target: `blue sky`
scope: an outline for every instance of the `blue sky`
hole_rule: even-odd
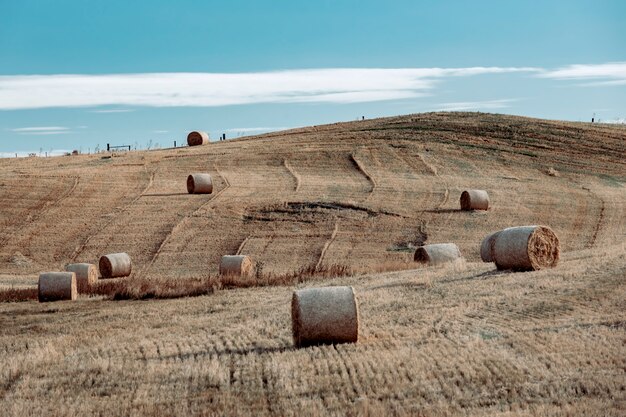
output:
[[[224,132],[230,137],[276,129],[392,115],[439,110],[478,110],[566,120],[590,120],[593,114],[605,121],[623,120],[626,116],[626,1],[392,1],[208,1],[130,1],[0,0],[0,154],[79,149],[85,152],[110,144],[130,144],[144,149],[149,143],[163,147],[183,142],[189,129],[208,130],[214,139]]]

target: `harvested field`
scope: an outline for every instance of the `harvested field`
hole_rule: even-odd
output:
[[[626,127],[562,122],[477,113],[431,113],[310,127],[186,148],[128,153],[105,160],[92,156],[0,160],[0,292],[4,301],[31,300],[0,303],[0,405],[5,415],[328,415],[625,415],[626,265]],[[294,349],[290,306],[293,290],[330,285],[351,285],[359,296],[359,343]],[[103,295],[79,295],[77,301],[40,304],[32,299],[40,271],[61,271],[66,263],[98,261],[99,255],[127,251],[134,265],[122,301],[111,301]],[[481,242],[488,234],[514,225],[548,225],[560,238],[560,259],[557,268],[528,272],[497,271],[494,264],[481,262]],[[259,287],[220,286],[216,278],[222,254],[249,254],[264,275]],[[457,244],[466,262],[430,267],[412,263],[415,247],[436,242]],[[458,204],[462,190],[487,189],[490,202],[488,211],[461,211]],[[213,194],[188,195],[185,181],[190,172],[209,172],[213,181]],[[334,270],[356,272],[340,278],[315,277],[315,271]],[[289,274],[302,268],[310,273],[303,284]],[[200,295],[181,299],[137,300],[181,295]],[[106,282],[115,292],[116,279]]]

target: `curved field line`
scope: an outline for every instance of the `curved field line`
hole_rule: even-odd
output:
[[[287,161],[286,159],[283,159],[283,164],[285,167],[292,175],[295,179],[296,183],[294,191],[298,193],[301,183],[301,178],[300,176]]]
[[[328,249],[335,239],[338,231],[339,221],[337,220],[335,224],[335,226],[330,238],[327,240],[320,254],[320,256],[316,265],[315,269],[318,270],[321,266],[324,259],[326,253]]]
[[[585,187],[581,187],[594,197],[599,200],[600,200],[601,204],[600,213],[596,222],[593,234],[586,246],[587,249],[594,247],[597,239],[597,237],[604,220],[605,204],[605,200],[595,193],[589,188]]]
[[[37,208],[32,211],[37,211],[37,215],[30,219],[25,225],[23,223],[22,226],[31,224],[39,219],[48,211],[62,201],[70,196],[74,192],[78,185],[80,181],[80,176],[49,176],[49,178],[74,178],[74,182],[71,188],[55,200],[42,204],[40,209]],[[10,238],[22,229],[15,229],[12,234],[0,242],[0,245],[3,245],[10,240]],[[36,177],[46,178],[47,177],[41,176]]]
[[[154,263],[167,243],[179,228],[191,217],[193,217],[199,212],[211,203],[215,201],[224,191],[230,187],[230,183],[226,177],[221,173],[216,164],[214,167],[219,176],[223,179],[226,185],[222,190],[211,196],[211,198],[201,205],[190,214],[183,217],[175,224],[165,236],[161,242],[157,250],[152,257],[150,261],[142,270],[139,276],[142,277],[147,273]]]
[[[103,229],[109,226],[115,219],[114,215],[101,227],[99,227],[97,232],[93,234],[88,236],[78,248],[76,248],[70,258],[73,263],[76,259],[76,258],[84,249],[91,239],[99,233]],[[128,207],[132,205],[141,197],[147,192],[152,185],[157,170],[151,173],[148,183],[144,188],[135,198],[125,205],[125,207],[121,210],[124,211]],[[147,174],[147,170],[144,164],[144,168]]]
[[[249,241],[250,236],[247,236],[241,243],[238,248],[237,253],[236,251],[235,255],[240,255],[247,242]]]
[[[370,189],[368,197],[366,199],[370,197],[374,192],[377,187],[377,183],[376,182],[366,169],[362,163],[358,160],[354,154],[355,153],[351,153],[350,158],[353,164],[362,175],[365,176],[368,181],[371,185],[371,189]]]
[[[428,168],[444,185],[444,196],[441,203],[437,207],[437,209],[441,209],[447,202],[449,198],[449,186],[447,182],[440,176],[436,167],[428,163],[423,156],[423,155],[418,153],[418,156],[420,159]]]

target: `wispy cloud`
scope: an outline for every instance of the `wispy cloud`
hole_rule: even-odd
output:
[[[57,126],[47,126],[45,127],[29,127],[15,128],[10,130],[14,132],[23,135],[53,135],[71,133],[69,128],[65,127]]]
[[[88,112],[93,113],[104,113],[102,114],[111,113],[124,113],[133,112],[136,110],[132,109],[100,109],[98,110],[91,110]]]
[[[616,119],[602,120],[598,120],[598,122],[612,124],[626,124],[626,118],[614,118]]]
[[[605,86],[626,85],[626,62],[613,62],[609,63],[590,65],[572,65],[552,70],[547,71],[537,74],[538,77],[562,80],[583,80],[591,82],[578,84],[582,86]]]
[[[341,69],[321,69],[229,74],[219,73],[157,73],[102,75],[62,75],[0,76],[0,110],[61,107],[102,106],[141,106],[164,107],[193,106],[216,106],[264,103],[315,102],[338,103],[353,103],[412,98],[429,94],[439,81],[447,77],[466,77],[480,75],[525,72],[529,73],[542,71],[538,68],[526,67],[471,67],[467,68]],[[127,109],[103,109],[94,111],[104,113]]]
[[[29,151],[7,152],[0,152],[0,158],[7,158],[24,157],[28,157],[31,155],[35,155],[43,157],[47,155],[48,157],[56,156],[60,156],[65,155],[70,152],[69,150],[55,149],[54,150],[44,151],[46,152],[34,151]]]
[[[438,110],[451,111],[465,111],[469,110],[492,109],[498,109],[507,108],[511,105],[509,104],[519,100],[517,99],[500,99],[496,100],[481,101],[465,102],[458,102],[442,103],[436,106],[439,106]]]

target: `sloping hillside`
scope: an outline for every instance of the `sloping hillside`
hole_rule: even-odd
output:
[[[32,301],[0,304],[0,408],[6,416],[140,415],[349,416],[406,415],[625,416],[626,326],[626,127],[568,123],[487,114],[435,113],[312,127],[196,147],[124,154],[109,159],[93,156],[0,160],[0,287],[36,285],[38,271],[59,269],[72,260],[95,262],[101,253],[129,251],[136,265],[131,279],[166,280],[205,277],[216,274],[220,255],[241,252],[263,262],[264,271],[280,273],[309,265],[343,264],[365,273],[286,286],[220,290],[206,296],[167,300],[121,301],[82,297],[73,302],[43,303]],[[360,308],[359,343],[295,349],[291,338],[290,300],[293,288],[334,284],[355,286]],[[538,223],[551,226],[562,240],[561,260],[557,268],[524,273],[496,270],[493,264],[480,262],[479,243],[488,232],[509,226]],[[467,261],[440,267],[423,267],[410,262],[412,244],[456,241]],[[486,212],[460,212],[458,199],[464,188],[485,188],[491,196],[492,208]],[[213,195],[188,195],[184,184],[188,172],[211,172],[216,186]]]
[[[478,244],[487,232],[511,225],[546,224],[558,232],[565,252],[622,242],[626,228],[625,179],[625,127],[555,122],[484,114],[447,113],[408,116],[311,127],[199,147],[122,154],[109,160],[100,155],[0,161],[0,270],[6,274],[34,276],[40,271],[58,269],[70,261],[95,262],[101,254],[126,250],[135,262],[134,276],[186,278],[215,273],[222,254],[245,253],[264,263],[265,271],[286,272],[317,264],[344,264],[360,271],[374,271],[382,265],[402,264],[411,258],[407,248],[423,242],[457,242],[468,261],[479,261]],[[459,195],[464,188],[488,189],[494,207],[488,213],[459,212]],[[185,177],[192,172],[211,172],[217,187],[212,195],[187,195]]]

